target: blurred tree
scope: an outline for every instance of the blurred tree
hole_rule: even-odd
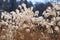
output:
[[[49,2],[48,2],[45,4],[47,8],[49,6],[52,7],[53,7],[51,3]]]
[[[16,0],[10,0],[11,8],[11,10],[15,10],[16,8]]]
[[[39,16],[41,16],[44,10],[46,10],[48,6],[53,7],[51,3],[49,2],[45,3],[46,4],[42,3],[36,3],[34,9],[34,11],[39,10]]]
[[[34,10],[35,8],[35,10],[39,10],[39,16],[41,16],[43,12],[46,8],[45,4],[41,3],[36,3],[35,6]]]

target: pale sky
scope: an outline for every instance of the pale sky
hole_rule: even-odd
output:
[[[31,1],[34,5],[36,2],[40,2],[44,3],[49,1],[51,0],[28,0],[26,1]]]
[[[52,0],[27,0],[28,2],[30,1],[34,4],[37,2],[39,2],[42,3],[40,2],[45,3],[49,1],[54,1]],[[56,1],[60,2],[60,0],[54,0],[56,3]],[[19,2],[21,0],[15,0]]]

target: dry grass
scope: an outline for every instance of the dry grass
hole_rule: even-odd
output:
[[[29,8],[26,8],[26,5],[24,3],[21,5],[19,5],[19,7],[21,10],[16,9],[16,13],[15,11],[13,11],[9,13],[5,11],[6,12],[2,12],[0,26],[0,40],[60,40],[60,18],[59,14],[60,15],[58,11],[56,14],[56,10],[53,6],[52,10],[51,7],[49,7],[45,10],[47,11],[44,11],[42,15],[44,15],[39,17],[38,17],[39,11],[36,11],[34,14],[33,9],[33,7]],[[24,9],[22,9],[23,6]],[[36,15],[37,17],[37,18],[35,17]]]

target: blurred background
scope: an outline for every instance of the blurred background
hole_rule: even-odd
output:
[[[44,10],[46,10],[47,7],[50,6],[52,7],[52,3],[51,5],[52,2],[57,2],[55,3],[60,2],[60,0],[0,0],[0,12],[5,11],[9,12],[14,11],[16,11],[14,10],[18,8],[18,5],[22,5],[20,4],[25,3],[27,6],[27,8],[33,6],[34,8],[33,12],[34,11],[39,10],[40,15],[39,13],[40,16],[41,14]]]

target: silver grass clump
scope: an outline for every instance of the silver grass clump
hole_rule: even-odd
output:
[[[3,37],[3,39],[0,39],[3,40],[4,38],[5,40],[13,40],[13,33],[16,32],[17,29],[19,29],[19,30],[23,30],[24,28],[28,28],[28,29],[26,29],[26,32],[30,32],[31,30],[30,29],[35,27],[41,27],[41,26],[44,28],[45,26],[48,33],[53,33],[53,30],[52,27],[54,28],[54,30],[55,30],[59,32],[60,29],[59,28],[60,27],[60,17],[59,16],[56,16],[57,14],[56,14],[56,10],[54,8],[49,7],[46,9],[46,11],[43,12],[42,14],[43,16],[41,16],[36,18],[36,17],[33,16],[38,16],[39,13],[39,11],[35,11],[35,13],[33,12],[33,7],[29,8],[26,7],[26,4],[22,3],[23,4],[18,6],[21,9],[21,13],[20,10],[16,9],[16,12],[15,11],[13,11],[9,13],[5,11],[5,12],[2,12],[2,15],[1,16],[0,28],[3,28],[1,29],[2,31],[0,31],[4,33],[3,30],[6,32],[5,35],[2,36]],[[21,37],[23,40],[24,36],[23,37]],[[59,13],[58,15],[60,15]],[[24,7],[22,8],[22,7]],[[23,8],[25,8],[23,9]],[[45,16],[43,17],[43,16]],[[58,28],[56,29],[56,28]],[[56,23],[57,23],[57,24]],[[5,38],[6,38],[6,39]]]

